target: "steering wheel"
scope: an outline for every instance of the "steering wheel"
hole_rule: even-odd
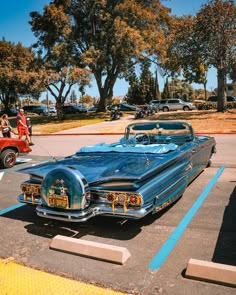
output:
[[[135,140],[137,144],[141,144],[148,145],[150,144],[150,138],[148,134],[144,132],[140,133],[137,133],[134,137]]]

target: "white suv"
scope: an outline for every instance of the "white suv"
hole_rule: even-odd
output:
[[[160,100],[159,106],[159,110],[161,110],[164,112],[171,111],[182,110],[186,111],[191,110],[195,110],[196,108],[196,107],[193,103],[189,102],[186,102],[181,99],[176,99],[172,98],[174,99],[168,99]]]

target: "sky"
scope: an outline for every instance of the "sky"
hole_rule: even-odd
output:
[[[36,41],[31,29],[29,22],[31,19],[29,13],[35,11],[42,12],[44,6],[50,3],[50,0],[0,0],[0,39],[5,38],[5,40],[15,43],[21,42],[23,46],[29,47],[33,43]],[[162,4],[172,9],[172,14],[180,16],[186,14],[190,14],[194,15],[198,12],[202,5],[208,2],[207,0],[162,0]],[[114,96],[123,96],[127,93],[128,85],[124,80],[118,80],[115,85],[114,90]],[[213,69],[208,72],[208,77],[207,90],[213,90],[217,85],[217,80],[216,71]],[[99,97],[99,95],[95,81],[92,81],[92,86],[86,89],[86,94],[90,95],[94,97]],[[164,85],[164,80],[165,78],[159,75],[158,79],[160,88],[161,92]],[[193,84],[193,88],[202,88],[202,85],[197,84]],[[42,95],[46,97],[46,93]]]

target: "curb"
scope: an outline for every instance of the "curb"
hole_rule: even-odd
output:
[[[228,286],[236,287],[236,266],[230,265],[221,264],[212,262],[205,261],[193,259],[191,258],[189,261],[186,272],[186,277],[192,279],[199,280],[221,284]]]

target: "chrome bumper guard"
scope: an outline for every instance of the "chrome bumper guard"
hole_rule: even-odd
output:
[[[22,194],[18,196],[18,202],[23,203],[34,205],[36,206],[37,205],[41,205],[42,203],[41,198],[27,198],[27,200],[25,200],[24,195],[25,194]]]

